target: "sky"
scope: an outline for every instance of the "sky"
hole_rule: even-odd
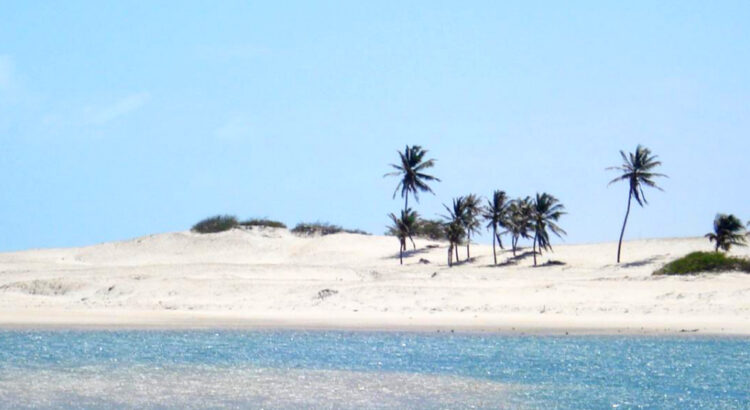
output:
[[[413,207],[423,216],[436,219],[453,197],[473,193],[487,197],[498,188],[515,198],[545,191],[559,198],[569,212],[559,222],[569,235],[552,243],[616,242],[626,207],[628,185],[607,183],[618,174],[604,169],[621,164],[619,150],[632,151],[641,143],[657,155],[668,178],[657,181],[665,191],[646,190],[649,206],[632,210],[625,238],[697,236],[710,231],[716,212],[731,213],[750,221],[750,74],[750,2],[663,1],[599,2],[448,2],[434,1],[322,2],[182,1],[136,2],[29,2],[0,0],[0,251],[87,245],[157,233],[186,230],[199,220],[215,214],[273,218],[292,226],[300,221],[324,221],[381,234],[389,221],[387,214],[404,206],[401,197],[391,197],[398,181],[384,176],[406,145],[422,145],[437,162],[431,173],[442,180]]]

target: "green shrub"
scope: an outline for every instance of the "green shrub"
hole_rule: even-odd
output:
[[[219,215],[210,217],[203,220],[194,225],[191,230],[198,233],[215,233],[229,230],[238,226],[238,222],[235,216],[228,215]]]
[[[736,257],[731,257],[719,252],[694,252],[669,263],[660,269],[654,272],[655,275],[669,275],[692,274],[707,272],[716,272],[739,271],[750,273],[750,260]]]
[[[442,240],[446,239],[445,230],[443,222],[435,220],[424,219],[420,219],[417,224],[416,235],[418,237],[427,238],[433,240]]]
[[[339,233],[345,233],[369,235],[367,232],[356,229],[345,229],[340,226],[328,223],[317,222],[313,223],[299,223],[290,231],[296,234],[308,236],[316,235],[320,235],[322,236]]]
[[[285,224],[281,222],[267,219],[260,219],[256,218],[245,221],[241,222],[238,224],[244,227],[256,227],[277,228],[288,228]]]
[[[371,235],[370,233],[363,230],[357,229],[343,229],[342,233],[343,232],[345,233],[352,234],[367,235],[367,236]]]

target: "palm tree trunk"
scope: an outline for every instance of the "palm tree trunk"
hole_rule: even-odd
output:
[[[493,249],[494,265],[497,265],[497,259],[495,246],[496,230],[496,226],[493,226]]]
[[[449,246],[448,251],[448,266],[451,267],[452,267],[452,261],[453,249],[453,245],[452,242]]]
[[[405,213],[408,209],[408,191],[407,194],[405,196],[405,204],[404,211]]]
[[[410,234],[409,238],[413,246],[413,250],[416,250],[416,246],[412,236]]]
[[[619,238],[617,256],[617,263],[620,263],[621,247],[625,229],[629,214],[631,206],[632,198],[632,191],[629,191],[629,196],[627,208],[626,213],[621,231],[620,237]]]
[[[533,246],[532,250],[533,254],[534,266],[537,266],[536,248],[537,238],[537,234],[535,233],[533,242]]]
[[[467,235],[467,262],[470,258],[470,231]]]
[[[458,252],[458,243],[456,243],[454,247],[455,251],[456,261],[457,263],[461,261],[460,260]]]

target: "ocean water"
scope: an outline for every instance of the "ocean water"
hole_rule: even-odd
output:
[[[544,336],[520,336],[473,334],[313,331],[0,331],[0,408],[461,408],[676,408],[750,409],[750,338],[686,337]]]

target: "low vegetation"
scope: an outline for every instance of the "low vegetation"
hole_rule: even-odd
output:
[[[253,227],[274,228],[288,228],[285,224],[281,222],[267,219],[259,219],[251,219],[246,221],[240,222],[240,226],[251,228]]]
[[[214,233],[226,231],[238,227],[239,223],[235,216],[227,215],[217,215],[205,219],[195,224],[190,230],[197,233]]]
[[[717,252],[694,252],[669,263],[660,269],[654,272],[654,275],[671,275],[694,274],[709,272],[721,272],[738,271],[750,273],[750,260],[742,258],[727,256],[726,254]]]
[[[345,229],[340,226],[323,222],[316,222],[312,223],[299,223],[290,231],[294,234],[307,236],[320,235],[322,236],[339,233],[348,233],[353,234],[370,235],[366,232],[358,229]]]
[[[440,221],[428,219],[419,219],[417,225],[416,229],[415,236],[422,238],[426,238],[432,240],[446,240],[445,229],[444,224]]]

